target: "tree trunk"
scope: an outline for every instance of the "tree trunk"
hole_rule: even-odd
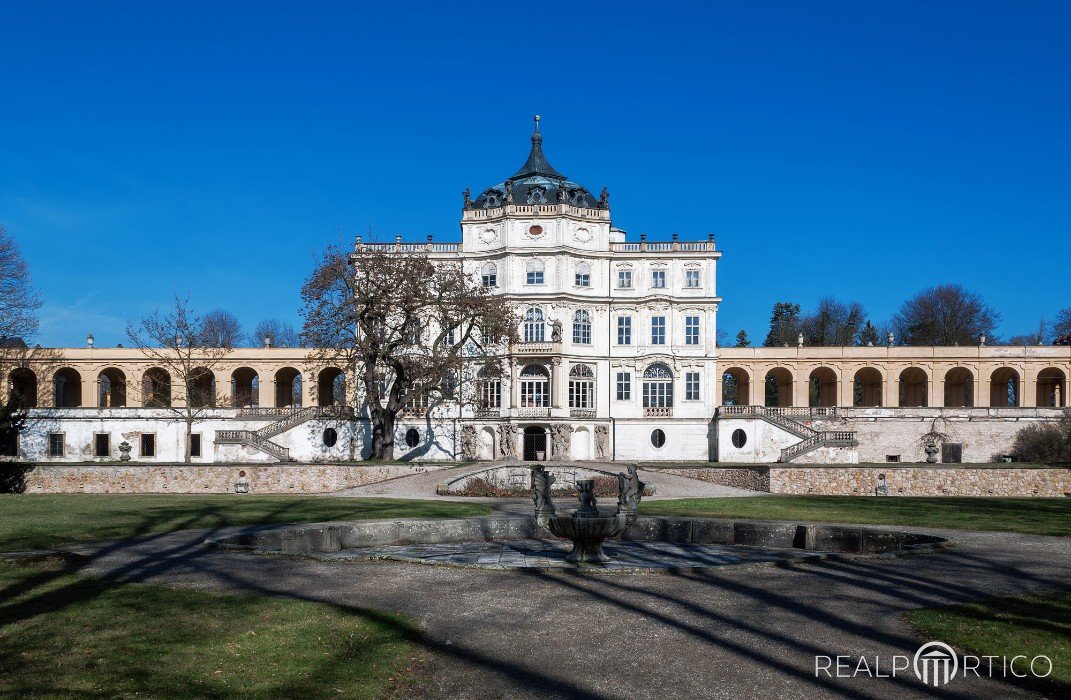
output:
[[[189,464],[192,462],[191,455],[191,447],[193,423],[193,418],[187,417],[185,424],[186,428],[185,433],[184,463]]]
[[[385,411],[373,413],[372,434],[373,438],[372,451],[372,459],[390,461],[394,459],[394,435],[396,423],[396,414]]]

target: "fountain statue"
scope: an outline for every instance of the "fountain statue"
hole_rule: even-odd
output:
[[[536,509],[537,522],[556,536],[573,541],[573,549],[565,559],[574,564],[603,564],[612,560],[601,548],[606,539],[621,535],[636,519],[644,485],[639,479],[635,465],[628,466],[628,473],[618,473],[619,496],[617,512],[611,516],[599,513],[595,491],[594,479],[576,480],[580,507],[570,516],[557,516],[551,502],[550,489],[555,477],[546,473],[544,464],[532,468],[533,499]]]

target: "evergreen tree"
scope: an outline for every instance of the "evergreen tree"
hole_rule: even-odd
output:
[[[868,319],[859,335],[859,345],[864,346],[878,346],[880,343],[880,337],[877,329]]]
[[[795,344],[800,330],[800,305],[789,302],[776,302],[773,307],[770,323],[770,329],[763,344],[767,347],[779,347]]]
[[[736,342],[735,347],[740,348],[750,347],[751,343],[746,330],[741,329],[736,336]]]

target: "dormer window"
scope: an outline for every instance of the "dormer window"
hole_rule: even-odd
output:
[[[533,187],[528,190],[527,197],[527,204],[542,204],[547,202],[544,189],[539,187]]]

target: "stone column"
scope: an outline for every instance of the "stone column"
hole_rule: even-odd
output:
[[[126,403],[128,407],[143,407],[143,372],[141,368],[125,366],[121,368],[125,375],[127,384],[126,391]]]
[[[98,407],[99,403],[98,371],[91,371],[81,375],[81,399],[80,406],[85,407]]]
[[[897,370],[887,368],[884,373],[882,391],[883,398],[882,405],[885,407],[898,407],[899,403],[899,383]]]
[[[837,368],[839,388],[838,406],[843,407],[854,407],[854,372],[841,368]]]
[[[216,387],[216,392],[217,406],[223,408],[231,408],[234,404],[234,398],[231,383],[230,369],[213,369],[213,374]]]
[[[809,370],[797,368],[793,375],[793,400],[791,405],[795,407],[809,407]]]
[[[263,408],[275,406],[275,388],[274,373],[264,368],[257,368],[259,388],[259,407]]]

